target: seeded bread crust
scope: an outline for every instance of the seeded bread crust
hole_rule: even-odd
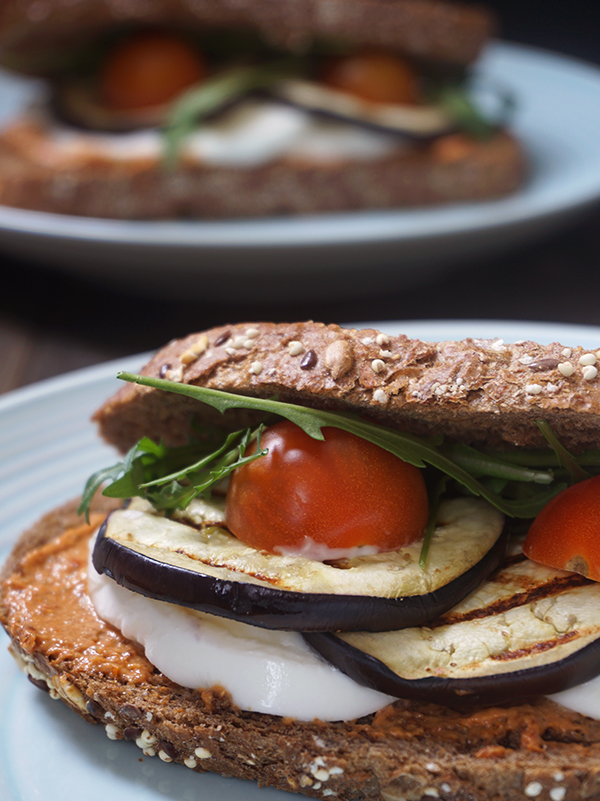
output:
[[[156,670],[145,684],[99,677],[78,668],[52,644],[44,650],[35,650],[35,632],[19,629],[19,610],[8,607],[3,589],[0,593],[0,620],[12,638],[11,649],[18,663],[35,685],[61,700],[89,722],[103,724],[109,737],[135,741],[147,756],[157,755],[164,761],[181,763],[198,772],[211,771],[318,798],[330,796],[345,801],[416,801],[436,797],[451,801],[511,801],[525,797],[570,801],[600,798],[600,723],[546,701],[463,714],[436,706],[399,701],[377,714],[347,723],[299,722],[290,719],[239,711],[222,690],[191,691],[174,684]],[[2,572],[2,581],[19,572],[21,561],[31,550],[59,536],[66,528],[81,524],[74,501],[45,516],[21,538]],[[101,498],[91,511],[107,511],[113,503]]]
[[[526,171],[524,155],[518,143],[506,132],[480,143],[457,135],[408,151],[374,160],[319,162],[279,159],[258,167],[210,167],[188,161],[171,172],[151,159],[111,160],[77,150],[54,147],[43,122],[32,116],[18,120],[0,134],[0,205],[72,215],[118,219],[196,218],[205,219],[265,216],[428,205],[495,198],[511,193],[523,183]]]
[[[51,46],[59,48],[91,38],[114,26],[155,25],[188,30],[210,27],[253,27],[268,41],[286,49],[301,50],[315,38],[340,39],[361,45],[394,49],[415,57],[464,65],[474,60],[495,28],[494,14],[478,5],[440,0],[282,0],[278,2],[247,0],[233,3],[226,0],[161,0],[154,2],[139,0],[81,0],[75,4],[54,0],[4,0],[0,8],[0,63],[18,66],[23,55]]]
[[[375,330],[353,330],[311,322],[291,324],[253,323],[224,326],[168,343],[140,372],[144,374],[258,397],[273,397],[305,405],[359,413],[399,429],[422,435],[442,434],[450,440],[502,448],[514,446],[537,447],[546,445],[534,421],[545,418],[566,446],[574,451],[600,447],[600,379],[597,375],[596,353],[586,353],[574,343],[542,345],[525,341],[508,345],[499,340],[465,340],[461,342],[429,343],[400,336],[391,338]],[[243,414],[230,411],[224,416],[190,398],[128,383],[94,415],[103,437],[124,452],[146,434],[179,445],[187,440],[192,419],[232,428],[248,422]]]

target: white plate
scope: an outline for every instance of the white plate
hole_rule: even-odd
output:
[[[270,789],[259,789],[253,784],[206,774],[201,776],[179,765],[167,765],[154,758],[140,758],[141,752],[131,743],[109,741],[100,726],[91,726],[27,682],[5,650],[0,649],[0,798],[4,801],[56,801],[83,798],[87,801],[213,801],[289,801],[291,795]],[[0,544],[3,558],[21,530],[45,511],[80,492],[86,476],[115,459],[113,451],[98,441],[88,416],[116,389],[115,373],[120,369],[138,370],[147,356],[140,355],[75,372],[0,397]],[[499,337],[507,341],[530,338],[542,342],[560,341],[567,346],[579,345],[594,351],[600,346],[600,328],[564,325],[470,321],[424,322],[361,324],[367,326],[375,325],[391,334],[404,333],[410,336],[433,340],[466,337]]]
[[[519,101],[513,127],[528,150],[533,170],[526,186],[512,197],[497,201],[426,209],[340,214],[232,222],[122,222],[61,216],[0,207],[0,247],[7,251],[111,282],[177,294],[209,293],[214,297],[281,299],[283,293],[295,299],[357,294],[423,280],[449,262],[514,246],[554,230],[600,198],[600,70],[572,59],[517,45],[497,43],[490,46],[477,68],[483,77],[513,91]],[[0,123],[8,118],[32,90],[25,82],[0,75]]]

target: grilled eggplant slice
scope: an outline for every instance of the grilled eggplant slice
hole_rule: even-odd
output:
[[[442,504],[426,568],[419,567],[420,542],[397,551],[326,563],[305,558],[278,556],[261,552],[243,544],[222,526],[222,511],[201,503],[190,508],[194,526],[157,515],[147,503],[136,498],[128,508],[112,512],[98,535],[93,557],[94,567],[130,590],[158,599],[267,628],[313,631],[383,630],[420,625],[436,617],[475,589],[500,562],[505,548],[502,515],[480,499],[454,499]]]
[[[327,659],[359,683],[398,697],[462,708],[519,701],[560,691],[589,680],[600,673],[600,585],[577,575],[555,570],[533,563],[521,553],[506,558],[499,570],[456,607],[425,627],[373,634],[368,632],[334,634],[312,633],[305,635],[309,643]]]
[[[367,102],[355,96],[318,83],[300,79],[289,79],[280,82],[270,89],[270,94],[278,99],[310,112],[316,113],[361,126],[404,136],[410,139],[425,140],[451,132],[456,128],[455,123],[441,105],[403,105]]]

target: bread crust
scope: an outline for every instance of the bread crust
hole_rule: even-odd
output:
[[[306,0],[244,0],[234,3],[223,0],[160,0],[150,3],[143,0],[84,0],[74,3],[46,0],[42,6],[35,0],[4,0],[0,8],[0,62],[11,64],[20,53],[53,46],[57,48],[80,43],[115,26],[159,25],[190,30],[209,27],[253,27],[269,42],[286,49],[302,50],[315,38],[341,39],[361,45],[394,49],[415,57],[464,65],[473,61],[496,27],[494,15],[479,5],[441,0]]]
[[[197,772],[212,771],[319,798],[329,795],[342,801],[409,801],[437,797],[450,801],[511,801],[535,795],[542,799],[561,797],[565,801],[600,798],[600,723],[541,699],[531,704],[460,713],[436,706],[400,701],[374,715],[356,721],[336,723],[309,722],[239,711],[220,688],[192,691],[174,684],[155,669],[145,684],[95,674],[78,667],[52,643],[43,648],[32,646],[36,633],[22,628],[18,610],[7,604],[6,580],[20,576],[24,558],[34,549],[62,534],[66,528],[81,524],[74,500],[47,515],[21,537],[3,570],[0,597],[0,620],[12,639],[11,652],[36,686],[46,689],[89,722],[104,725],[109,738],[134,740],[148,757],[157,754],[165,761],[180,762]],[[101,498],[92,509],[105,512],[112,503]]]
[[[579,361],[585,352],[573,343],[542,345],[525,341],[510,345],[497,340],[430,343],[401,336],[389,337],[375,330],[353,330],[311,322],[292,323],[251,323],[223,326],[168,343],[140,372],[241,394],[278,398],[296,403],[364,414],[385,424],[417,434],[443,435],[450,440],[491,447],[542,447],[546,445],[535,420],[546,419],[565,446],[575,451],[600,447],[600,377]],[[146,434],[174,444],[187,441],[192,416],[218,426],[233,427],[247,420],[241,413],[229,412],[224,416],[195,400],[128,383],[95,414],[102,436],[124,452]],[[597,359],[592,352],[584,362]]]
[[[279,158],[262,166],[242,167],[208,166],[189,160],[170,172],[155,160],[138,158],[114,160],[54,146],[44,124],[32,115],[13,122],[0,136],[0,204],[39,211],[113,219],[192,218],[210,219],[406,207],[495,198],[511,193],[522,184],[526,170],[522,147],[505,131],[486,141],[472,141],[459,137],[447,137],[416,149],[374,160],[315,162]]]

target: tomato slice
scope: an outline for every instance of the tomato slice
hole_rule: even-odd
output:
[[[268,449],[268,454],[237,469],[232,476],[226,501],[226,523],[231,532],[244,542],[258,549],[273,553],[297,553],[312,554],[311,545],[324,546],[317,550],[326,560],[328,551],[372,547],[374,551],[394,550],[422,537],[428,518],[427,492],[421,470],[360,437],[336,428],[323,428],[324,440],[315,440],[291,422],[283,421],[269,428],[263,434],[261,444]]]
[[[398,104],[417,104],[420,95],[417,77],[411,65],[403,59],[395,55],[387,53],[365,51],[349,56],[334,59],[326,65],[322,75],[323,83],[371,102]]]
[[[543,508],[532,524],[526,538],[523,549],[526,555],[534,561],[556,568],[578,573],[596,581],[600,581],[600,475],[572,485],[554,498]]]
[[[146,32],[134,33],[120,41],[108,54],[99,72],[99,91],[104,103],[116,110],[129,110],[167,103],[188,87],[205,79],[207,75],[207,69],[202,56],[184,37],[166,32]]]

